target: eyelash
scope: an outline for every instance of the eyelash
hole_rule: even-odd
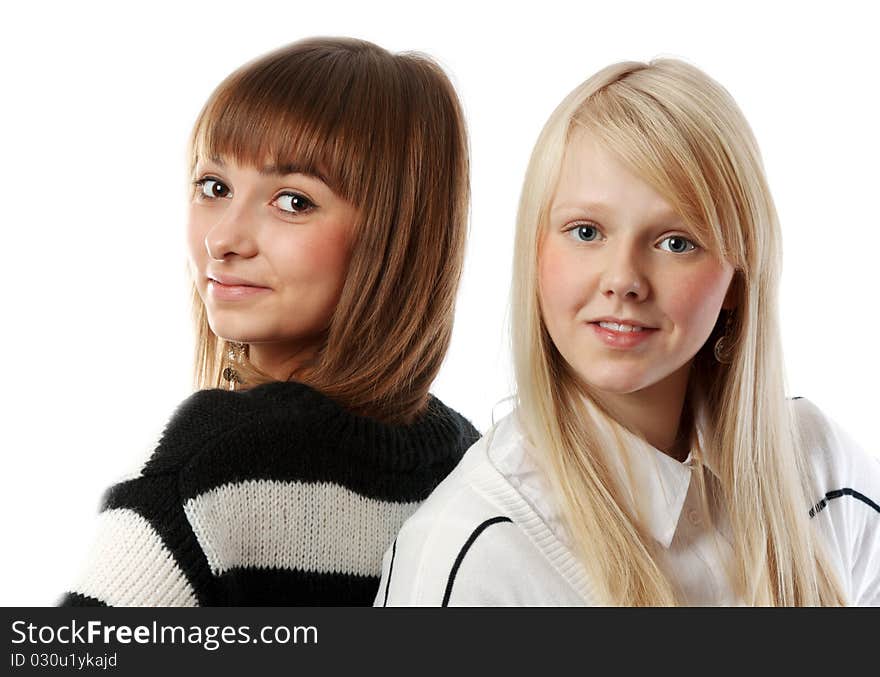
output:
[[[679,235],[669,235],[662,239],[661,242],[674,239],[679,239],[684,241],[689,244],[689,248],[682,252],[675,252],[667,249],[663,249],[663,251],[669,251],[670,253],[681,254],[685,254],[694,251],[698,250],[698,245],[694,241],[689,238]]]
[[[279,209],[287,214],[294,215],[307,213],[313,210],[316,206],[311,200],[302,194],[288,191],[280,194],[273,201],[273,203],[277,203],[282,197],[291,197],[303,201],[306,205],[301,209],[293,211],[279,208]]]
[[[573,239],[582,244],[588,244],[597,241],[597,239],[589,240],[582,240],[577,236],[579,228],[593,228],[599,235],[603,234],[601,230],[596,224],[588,223],[576,223],[567,228],[565,232],[572,234]],[[664,242],[668,240],[675,239],[685,240],[691,247],[682,252],[675,252],[668,249],[662,249],[665,251],[676,254],[687,254],[700,248],[698,244],[690,238],[682,235],[666,235],[660,242]]]
[[[571,236],[577,243],[585,244],[597,241],[596,239],[590,240],[583,240],[578,237],[578,231],[582,228],[592,228],[601,236],[601,230],[596,224],[585,222],[579,222],[581,223],[576,223],[567,228],[565,232]]]
[[[204,185],[209,182],[214,182],[223,186],[226,187],[224,183],[218,179],[210,176],[206,176],[204,177],[193,181],[195,197],[197,197],[209,200],[217,199],[217,196],[209,196],[204,193]]]
[[[310,199],[304,195],[291,191],[286,191],[279,194],[273,199],[272,204],[276,205],[277,209],[287,215],[294,216],[305,214],[313,210],[317,205]],[[207,176],[193,181],[197,198],[210,201],[227,197],[231,192],[226,184],[221,180],[215,177]],[[288,210],[277,206],[277,202],[284,197],[288,197],[305,202],[304,208],[296,210]],[[213,182],[222,186],[227,189],[227,194],[222,196],[207,195],[204,191],[204,186],[209,182]]]

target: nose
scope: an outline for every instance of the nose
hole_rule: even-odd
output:
[[[629,246],[622,246],[613,252],[609,252],[610,256],[600,278],[601,291],[607,298],[617,297],[622,300],[641,302],[647,298],[649,291],[648,279],[644,273],[642,265],[634,248]]]
[[[250,258],[256,255],[258,251],[256,240],[256,216],[250,212],[246,204],[242,203],[238,204],[233,200],[207,232],[205,238],[205,246],[209,256],[213,260],[222,261],[234,255],[244,258]]]

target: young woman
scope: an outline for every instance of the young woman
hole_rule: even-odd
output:
[[[729,93],[699,70],[674,59],[610,65],[574,90],[553,113],[534,148],[519,208],[514,269],[512,331],[518,394],[515,411],[469,451],[462,462],[406,524],[386,556],[377,604],[817,605],[880,604],[880,463],[859,449],[806,399],[785,399],[776,301],[780,266],[780,231],[753,134]]]
[[[449,344],[466,232],[468,161],[463,117],[455,92],[441,69],[424,55],[390,53],[370,43],[348,39],[310,39],[287,46],[240,68],[219,85],[198,117],[191,138],[192,189],[188,233],[197,337],[197,392],[180,406],[139,476],[114,486],[106,495],[97,542],[82,576],[62,601],[68,604],[167,605],[369,604],[377,592],[382,554],[401,525],[479,436],[464,418],[427,393]]]

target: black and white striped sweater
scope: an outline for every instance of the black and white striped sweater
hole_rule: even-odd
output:
[[[96,541],[80,579],[61,600],[63,605],[168,606],[224,605],[371,604],[378,588],[382,556],[402,524],[480,436],[468,421],[432,396],[425,414],[411,425],[392,425],[353,415],[322,394],[302,383],[269,383],[246,391],[203,390],[195,393],[180,406],[168,424],[154,453],[136,478],[115,484],[105,497]]]

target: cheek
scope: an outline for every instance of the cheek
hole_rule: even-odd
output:
[[[577,313],[584,304],[585,299],[592,285],[589,271],[578,258],[556,243],[552,237],[548,237],[540,251],[538,267],[539,296],[545,321],[549,327],[556,324]]]
[[[695,269],[683,274],[672,276],[665,287],[669,291],[665,308],[666,313],[680,328],[689,329],[698,334],[703,341],[707,338],[716,321],[733,273],[717,265],[712,265]]]
[[[280,276],[287,281],[298,283],[307,283],[315,287],[329,291],[340,290],[346,275],[350,253],[350,243],[346,234],[329,230],[323,231],[316,229],[301,237],[287,239],[283,247],[274,248],[279,254],[277,261],[277,270]]]
[[[209,225],[204,217],[200,215],[199,211],[191,207],[188,213],[187,227],[186,231],[188,260],[192,272],[204,272],[204,266],[207,255],[205,239]]]

